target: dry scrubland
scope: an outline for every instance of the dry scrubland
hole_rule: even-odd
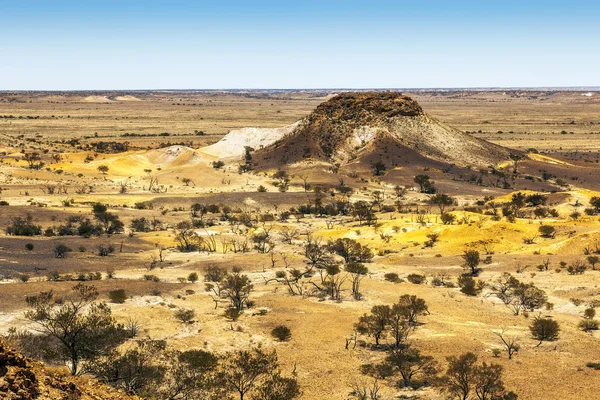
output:
[[[441,121],[493,143],[520,150],[538,149],[522,162],[510,188],[468,180],[468,171],[443,172],[441,168],[414,165],[388,169],[375,177],[369,163],[334,173],[322,165],[287,169],[287,176],[272,168],[238,173],[239,159],[225,159],[223,166],[212,164],[219,159],[199,149],[218,140],[230,130],[251,126],[276,127],[293,123],[333,95],[325,92],[213,93],[138,93],[0,93],[0,202],[0,259],[0,334],[7,335],[10,328],[33,329],[35,325],[24,317],[25,297],[52,290],[56,297],[67,296],[75,284],[100,271],[102,279],[83,282],[95,286],[119,322],[134,317],[139,325],[138,338],[163,339],[174,350],[200,349],[220,354],[259,345],[276,350],[283,375],[296,377],[304,399],[349,399],[353,382],[372,384],[373,378],[361,373],[361,365],[382,361],[387,351],[371,347],[375,339],[356,332],[355,325],[373,306],[396,303],[401,295],[415,295],[425,300],[429,311],[410,332],[409,344],[439,362],[439,376],[446,372],[446,357],[472,352],[482,361],[501,364],[504,384],[522,399],[597,399],[599,372],[585,364],[600,362],[599,331],[581,331],[584,309],[598,306],[600,274],[592,258],[600,249],[600,221],[590,201],[599,195],[597,182],[600,141],[600,93],[585,96],[583,92],[417,92],[410,94],[426,112]],[[360,296],[352,296],[350,275],[343,271],[327,279],[346,278],[339,296],[323,290],[318,268],[302,280],[303,295],[291,295],[281,272],[307,268],[306,248],[308,237],[324,245],[337,239],[350,239],[370,248],[374,257],[363,260],[368,272],[360,284]],[[253,304],[237,318],[226,317],[227,300],[214,301],[214,292],[205,290],[206,267],[238,268],[254,285],[249,297]],[[496,294],[503,272],[545,291],[548,302],[516,314]],[[464,269],[465,250],[478,250],[481,260],[478,279],[488,284],[471,297],[456,284]],[[118,234],[57,235],[70,217],[76,228],[82,220],[114,222],[116,216],[124,225]],[[314,206],[347,201],[369,203],[377,221],[365,221],[353,214],[333,216],[314,212]],[[402,393],[407,398],[444,399],[433,386],[414,389],[393,387],[399,381],[398,375],[378,380],[384,400]],[[561,325],[558,340],[541,342],[532,338],[529,326],[537,316],[549,316]],[[451,195],[452,203],[442,212],[412,179],[419,174],[431,174],[439,193]],[[3,230],[28,214],[45,235],[12,236]],[[503,329],[520,343],[520,351],[509,360],[505,351],[498,356],[493,351],[504,347],[495,332]],[[103,152],[94,142],[128,142],[127,151]],[[541,193],[543,202],[525,200],[504,217],[502,207],[519,202],[518,191],[525,197]],[[279,342],[270,333],[279,324],[291,329],[291,339]],[[29,168],[22,155],[38,152],[44,165],[41,169]],[[128,298],[121,304],[109,301],[109,291],[124,288]],[[174,317],[180,309],[193,309],[196,315],[186,324]],[[182,252],[181,233],[190,235],[193,246]],[[57,244],[72,249],[63,257],[56,257]],[[410,274],[425,275],[424,283],[410,283]],[[233,252],[233,241],[239,246],[247,240],[249,250]],[[142,230],[132,227],[132,220],[146,220]],[[194,204],[219,206],[191,212]],[[107,256],[99,256],[99,247],[114,249]],[[107,204],[107,210],[92,211],[95,203]],[[555,228],[549,235],[540,231],[540,226]],[[397,273],[400,281],[391,283],[389,273]],[[444,225],[441,214],[455,216]],[[555,175],[541,179],[546,168]],[[314,213],[299,209],[309,203]],[[409,187],[397,194],[396,185]],[[343,266],[340,255],[330,255]],[[186,279],[197,272],[198,281]],[[389,334],[381,343],[391,343]]]

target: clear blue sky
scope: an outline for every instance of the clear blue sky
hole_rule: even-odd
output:
[[[0,0],[0,89],[55,90],[80,89],[293,88],[356,88],[562,86],[600,86],[600,1],[510,0],[454,1],[450,0],[370,1],[285,0],[273,1],[177,1],[94,0],[56,1]]]

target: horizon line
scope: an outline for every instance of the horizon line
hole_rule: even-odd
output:
[[[600,86],[580,86],[495,86],[437,87],[383,87],[361,88],[344,87],[302,88],[268,88],[264,87],[248,88],[195,88],[177,89],[173,88],[119,89],[0,89],[0,93],[13,92],[115,92],[205,92],[228,91],[350,91],[408,91],[413,90],[428,91],[451,91],[462,90],[485,91],[516,90],[541,90],[562,91],[566,90],[581,91],[589,90],[594,91],[600,91]]]

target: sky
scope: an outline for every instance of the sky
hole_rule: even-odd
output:
[[[600,86],[600,1],[515,0],[493,1],[430,0],[362,1],[344,0],[213,1],[147,0],[60,1],[0,0],[0,90],[132,90],[157,89],[348,88],[554,87],[569,86]]]

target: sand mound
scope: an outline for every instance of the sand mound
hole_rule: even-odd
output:
[[[257,150],[268,146],[290,134],[297,128],[299,122],[284,127],[274,128],[262,128],[250,127],[231,131],[217,143],[203,148],[200,151],[206,154],[220,158],[237,157],[241,157],[244,153],[244,147],[249,146]]]
[[[144,155],[150,163],[156,164],[162,167],[171,167],[197,164],[205,159],[193,149],[185,146],[176,145],[161,149],[153,150]]]
[[[84,102],[97,102],[101,103],[108,102],[113,102],[106,96],[99,96],[91,95],[93,96],[88,96],[83,99]]]
[[[126,95],[124,96],[117,96],[115,99],[115,100],[120,101],[142,101],[142,100],[134,96],[130,95]]]

